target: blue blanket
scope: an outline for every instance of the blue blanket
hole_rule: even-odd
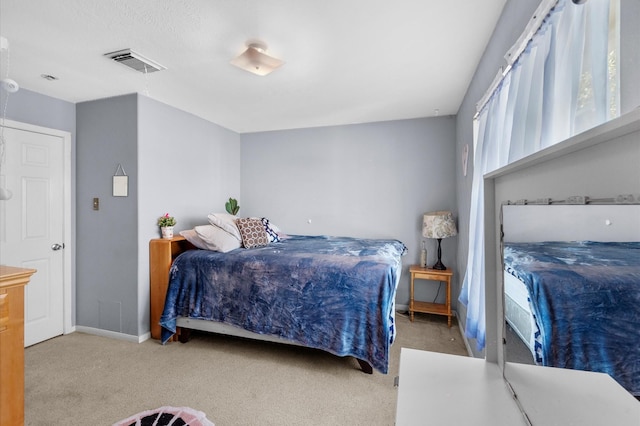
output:
[[[607,373],[634,395],[640,395],[640,242],[542,242],[538,243],[505,243],[504,256],[506,270],[524,282],[528,289],[531,307],[539,327],[542,346],[542,365]]]
[[[291,238],[263,247],[248,249],[240,248],[227,253],[222,253],[205,250],[190,250],[178,256],[171,267],[169,288],[161,321],[163,344],[176,332],[176,320],[178,316],[216,321],[231,324],[256,333],[274,335],[308,347],[321,349],[339,356],[352,356],[368,362],[380,372],[386,373],[388,369],[389,350],[395,335],[394,313],[395,295],[401,271],[401,257],[406,251],[404,244],[395,240],[380,240],[319,236],[291,236]]]

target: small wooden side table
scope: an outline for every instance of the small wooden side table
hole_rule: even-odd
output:
[[[413,321],[415,312],[443,315],[448,316],[448,326],[451,327],[451,320],[452,316],[451,309],[451,280],[453,273],[451,269],[441,270],[420,267],[419,265],[412,265],[410,268],[410,305],[409,309],[410,315],[410,320]],[[436,281],[446,283],[446,300],[445,304],[420,301],[414,301],[414,282],[416,279]]]

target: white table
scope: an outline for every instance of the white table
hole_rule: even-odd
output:
[[[435,424],[504,426],[525,425],[529,424],[549,426],[594,425],[640,426],[640,403],[609,376],[605,374],[519,364],[507,364],[507,375],[527,415],[525,419],[504,380],[499,365],[480,359],[402,348],[401,351],[396,426]]]
[[[504,381],[500,370],[497,365],[481,359],[403,348],[401,352],[396,419],[396,426],[419,425],[474,425],[509,426],[526,425],[524,418],[513,399]]]

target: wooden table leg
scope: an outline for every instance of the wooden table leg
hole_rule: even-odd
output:
[[[413,312],[414,306],[414,275],[412,272],[410,282],[410,304],[409,308],[410,314],[410,321],[413,322],[414,320],[414,310]]]
[[[447,309],[448,325],[449,329],[451,326],[451,322],[452,318],[451,311],[451,277],[449,276],[446,282],[447,287],[446,300]]]

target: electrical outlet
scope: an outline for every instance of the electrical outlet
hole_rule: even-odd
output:
[[[93,198],[93,210],[99,210],[99,198]]]

